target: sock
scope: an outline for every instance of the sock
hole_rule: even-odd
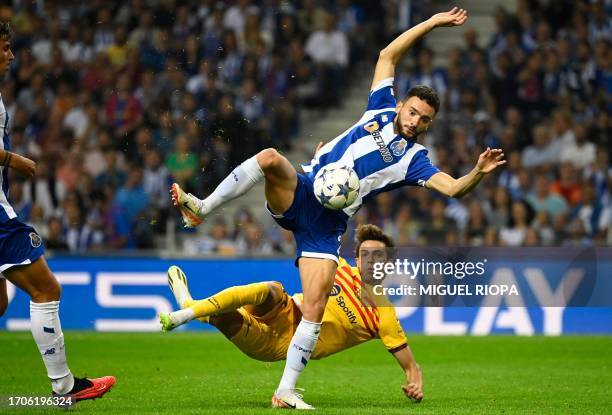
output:
[[[220,314],[235,310],[242,306],[247,304],[258,305],[265,301],[269,293],[269,288],[267,283],[263,282],[239,286],[230,287],[212,296],[205,299],[193,302],[189,307],[194,313],[195,317],[205,317],[216,314]]]
[[[59,318],[59,301],[53,301],[45,303],[38,303],[30,302],[30,309],[31,331],[34,339],[38,347],[47,371],[48,376],[52,381],[52,388],[54,392],[61,394],[69,392],[72,388],[74,384],[74,379],[67,365],[64,343],[64,339]]]
[[[196,302],[195,300],[191,299],[189,300],[187,300],[182,303],[182,308],[187,308],[189,307]],[[199,317],[196,319],[200,321],[200,322],[209,324],[209,317],[207,316],[203,317]]]
[[[264,177],[264,175],[257,161],[256,156],[253,156],[245,161],[233,170],[216,188],[211,195],[204,199],[200,205],[199,212],[201,216],[205,216],[221,205],[242,195],[245,193]]]
[[[177,311],[175,311],[169,314],[170,319],[177,325],[181,325],[186,323],[190,321],[195,318],[195,316],[193,310],[189,308],[185,308]]]
[[[310,322],[302,318],[291,341],[287,354],[286,365],[277,391],[286,390],[291,390],[295,389],[298,377],[304,369],[310,358],[317,342],[320,333],[321,323],[316,323]]]

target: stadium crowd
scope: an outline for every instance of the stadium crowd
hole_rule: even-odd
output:
[[[15,61],[1,92],[10,116],[13,150],[38,161],[37,176],[30,182],[12,176],[10,198],[21,220],[32,224],[43,234],[48,249],[78,252],[112,249],[140,249],[160,247],[154,242],[167,232],[167,217],[179,219],[169,208],[168,186],[173,180],[198,195],[204,195],[239,162],[264,147],[290,148],[300,129],[300,113],[305,107],[322,110],[342,104],[341,90],[351,81],[352,64],[373,62],[382,41],[396,34],[402,15],[404,30],[410,22],[402,12],[411,2],[401,1],[374,2],[341,0],[331,1],[308,0],[160,1],[133,0],[125,2],[49,2],[21,1],[14,7],[0,7],[0,18],[13,22]],[[481,49],[477,30],[466,29],[463,46],[449,51],[446,64],[437,68],[434,51],[422,43],[396,76],[396,95],[401,97],[414,84],[432,85],[441,97],[442,108],[430,133],[423,140],[435,165],[456,177],[469,172],[482,148],[503,147],[509,163],[463,200],[447,200],[424,188],[407,188],[378,196],[359,211],[346,236],[346,248],[350,249],[354,226],[367,222],[380,225],[403,245],[569,246],[612,245],[611,95],[612,91],[612,11],[604,1],[575,1],[544,2],[520,0],[516,11],[496,10],[497,31]],[[291,234],[266,228],[245,208],[231,220],[216,218],[208,235],[186,246],[188,253],[247,254],[293,253]],[[412,23],[431,12],[412,4]]]

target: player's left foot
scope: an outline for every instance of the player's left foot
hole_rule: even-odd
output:
[[[163,313],[159,313],[159,320],[161,325],[162,331],[167,332],[168,332],[174,329],[182,324],[173,319],[172,314],[165,313],[161,312]]]
[[[170,191],[173,204],[178,208],[182,216],[185,227],[194,228],[201,224],[204,221],[199,216],[199,201],[195,196],[190,193],[185,193],[177,183],[173,183]]]
[[[303,397],[299,392],[298,394],[298,389],[292,389],[294,390],[278,391],[275,392],[272,398],[272,407],[275,408],[289,409],[306,410],[313,410],[316,408],[311,405],[304,402]]]
[[[91,399],[96,399],[101,397],[108,392],[116,382],[116,378],[113,376],[105,376],[103,377],[90,379],[74,377],[74,385],[71,391],[61,396],[71,397],[74,399],[73,403],[79,401]],[[54,391],[53,395],[57,395]]]

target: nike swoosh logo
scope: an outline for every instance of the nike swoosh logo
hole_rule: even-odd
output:
[[[187,201],[185,201],[184,203],[183,201],[183,206],[188,210],[193,213],[196,214],[196,213],[189,205]]]
[[[283,400],[281,401],[286,404],[288,407],[292,409],[296,409],[296,404],[290,404],[287,402]]]

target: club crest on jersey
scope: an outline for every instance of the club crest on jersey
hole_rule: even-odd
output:
[[[38,234],[34,232],[30,232],[29,237],[30,237],[30,241],[33,248],[37,248],[41,246],[42,242],[42,240],[40,236]]]
[[[341,290],[341,288],[339,284],[334,284],[330,293],[330,296],[333,297],[334,297],[340,294]]]
[[[407,146],[407,142],[404,138],[399,141],[393,142],[390,146],[390,148],[392,152],[396,157],[400,157],[401,156],[406,152]]]
[[[372,134],[373,133],[379,129],[379,125],[377,121],[373,121],[364,125],[364,129],[368,132]]]

